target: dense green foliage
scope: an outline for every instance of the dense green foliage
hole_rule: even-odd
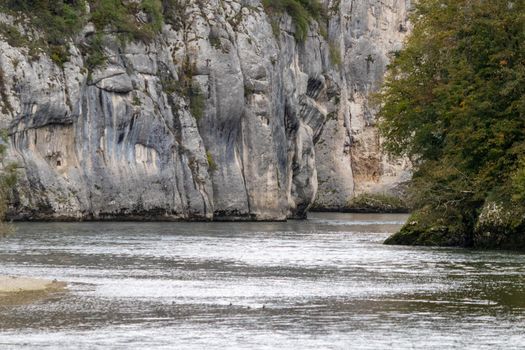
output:
[[[382,108],[380,112],[381,129],[386,141],[386,149],[396,155],[406,155],[414,162],[415,172],[411,187],[411,198],[418,211],[399,236],[413,243],[476,245],[474,234],[483,206],[490,202],[504,203],[503,207],[525,208],[525,2],[505,0],[419,0],[411,17],[415,26],[405,48],[397,54],[390,67],[390,74],[379,97]],[[505,236],[515,234],[507,230]]]
[[[31,14],[33,22],[36,28],[45,30],[46,39],[49,44],[56,45],[64,44],[67,38],[67,33],[74,33],[81,29],[83,22],[81,18],[84,14],[86,6],[83,0],[7,0],[6,4],[1,6],[12,11]]]
[[[263,5],[267,12],[271,14],[280,14],[286,12],[292,19],[296,28],[295,36],[298,41],[304,41],[306,37],[309,28],[310,22],[312,19],[320,21],[326,17],[326,12],[322,4],[317,0],[263,0]]]
[[[38,56],[38,52],[42,50],[47,51],[53,60],[58,64],[62,64],[68,60],[68,52],[64,45],[69,37],[67,33],[75,33],[81,29],[83,24],[82,20],[85,10],[85,4],[83,0],[71,0],[67,1],[59,0],[7,0],[5,4],[0,4],[0,10],[7,11],[16,14],[24,13],[29,15],[35,28],[42,30],[43,37],[38,39],[32,38],[27,38],[21,35],[15,27],[4,25],[2,31],[11,45],[18,46],[26,46],[31,47],[31,56]]]

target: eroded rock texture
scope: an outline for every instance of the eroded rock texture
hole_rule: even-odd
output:
[[[389,162],[381,155],[373,110],[368,103],[367,94],[376,89],[384,74],[389,53],[399,48],[406,31],[407,0],[333,0],[328,2],[329,16],[328,35],[321,35],[319,26],[313,22],[305,42],[294,39],[294,25],[289,15],[280,16],[280,30],[276,38],[269,18],[258,0],[188,0],[171,12],[161,34],[149,42],[132,42],[122,46],[112,33],[105,36],[104,47],[107,63],[93,70],[87,68],[87,59],[82,48],[89,47],[94,37],[94,27],[89,24],[69,46],[70,58],[61,68],[47,56],[31,57],[27,48],[11,46],[0,38],[0,121],[10,132],[10,157],[20,165],[20,179],[13,198],[12,217],[20,219],[92,219],[137,218],[199,220],[283,220],[289,217],[303,217],[316,198],[316,207],[342,208],[356,192],[391,190],[409,174],[401,162]],[[25,28],[8,16],[0,14],[0,21]]]
[[[406,160],[392,160],[382,153],[379,134],[376,127],[375,108],[369,101],[369,96],[379,88],[385,74],[387,65],[392,54],[401,48],[409,27],[407,12],[410,7],[410,0],[356,1],[341,1],[337,12],[331,16],[330,29],[332,40],[337,43],[342,54],[342,63],[337,73],[340,79],[338,84],[339,102],[328,116],[323,132],[315,146],[319,186],[315,207],[323,209],[344,209],[353,196],[366,193],[383,193],[395,195],[399,194],[399,187],[410,179],[410,166]]]

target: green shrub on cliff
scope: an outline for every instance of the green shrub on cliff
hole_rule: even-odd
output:
[[[72,0],[68,1],[58,0],[8,0],[0,6],[0,11],[5,11],[16,15],[23,14],[29,17],[34,27],[41,31],[44,37],[38,38],[26,38],[22,36],[16,41],[15,46],[29,46],[32,51],[32,55],[37,56],[39,51],[43,50],[47,52],[54,62],[60,65],[67,61],[69,56],[67,48],[65,45],[71,33],[76,33],[82,28],[85,9],[85,4],[83,0]]]
[[[139,3],[132,3],[125,5],[121,0],[88,0],[92,9],[90,19],[98,29],[103,30],[107,28],[111,28],[125,38],[143,40],[151,40],[156,33],[160,31],[163,23],[162,5],[160,0],[143,0]],[[137,16],[141,11],[145,13],[148,18],[145,22],[138,19]]]
[[[311,19],[319,21],[326,17],[326,11],[322,4],[317,0],[263,0],[263,5],[266,11],[271,15],[280,14],[286,12],[293,20],[295,27],[295,38],[299,41],[305,41]],[[278,30],[273,27],[274,33]]]
[[[8,207],[8,200],[12,189],[16,183],[17,178],[16,175],[17,164],[11,162],[7,162],[6,157],[8,136],[6,131],[2,130],[0,133],[0,165],[1,163],[0,170],[0,237],[4,236],[12,231],[12,227],[8,224],[5,223],[5,219]]]
[[[499,0],[420,0],[415,6],[412,16],[414,29],[403,50],[396,55],[389,69],[389,75],[378,98],[381,106],[380,125],[387,150],[396,155],[408,156],[414,162],[414,176],[411,187],[411,199],[417,211],[400,233],[390,239],[389,243],[428,243],[473,246],[480,245],[477,238],[497,233],[475,231],[488,225],[477,225],[486,203],[502,203],[503,207],[525,208],[525,3],[521,1]],[[498,238],[490,240],[495,248],[506,246],[503,242],[518,233],[507,228]],[[501,224],[506,227],[521,227],[516,224],[511,225]],[[440,235],[448,238],[441,240],[435,238]]]
[[[2,8],[9,11],[22,13],[28,15],[37,29],[45,31],[45,40],[52,45],[60,45],[64,44],[69,34],[74,33],[80,30],[83,24],[82,17],[84,16],[86,7],[84,0],[12,0],[7,0],[6,3],[0,6]]]

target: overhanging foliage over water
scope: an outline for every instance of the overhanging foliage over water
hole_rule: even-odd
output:
[[[417,211],[398,235],[389,239],[390,243],[454,245],[511,248],[525,248],[525,65],[525,3],[521,1],[495,0],[423,0],[418,2],[412,15],[414,30],[404,50],[397,54],[390,68],[390,74],[379,97],[381,105],[381,128],[386,140],[386,149],[393,154],[408,156],[413,160],[415,167],[411,199]]]

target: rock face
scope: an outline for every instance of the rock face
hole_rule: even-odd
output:
[[[477,248],[499,249],[518,250],[525,250],[525,214],[522,208],[511,203],[505,202],[487,201],[484,205],[479,216],[473,232],[472,245]]]
[[[303,217],[314,202],[316,207],[342,208],[355,193],[391,191],[408,176],[407,166],[401,162],[390,162],[381,154],[379,137],[374,124],[374,110],[369,106],[367,94],[376,89],[384,74],[389,53],[399,48],[407,27],[406,16],[409,0],[335,0],[327,2],[329,16],[327,36],[314,21],[304,42],[294,39],[294,23],[288,15],[281,16],[277,34],[259,0],[188,0],[171,11],[161,33],[148,43],[136,41],[122,46],[111,32],[105,36],[103,47],[107,62],[92,71],[88,69],[83,47],[89,46],[94,36],[94,27],[90,24],[68,45],[69,60],[60,66],[44,54],[32,58],[27,48],[12,46],[0,37],[0,119],[2,127],[9,128],[10,157],[19,163],[19,182],[13,197],[11,216],[16,219],[107,219],[130,218],[181,220],[282,220],[291,217]],[[25,28],[9,16],[0,14],[0,22],[17,25],[23,33]]]
[[[391,54],[401,48],[409,27],[407,12],[410,7],[410,0],[396,0],[370,1],[341,1],[339,10],[331,19],[330,26],[334,39],[342,53],[342,63],[340,67],[339,103],[336,109],[328,117],[319,141],[315,145],[319,186],[318,195],[314,205],[318,209],[336,210],[343,209],[349,204],[349,200],[356,195],[367,193],[376,193],[396,195],[401,185],[409,180],[411,175],[410,166],[406,160],[390,160],[381,152],[381,141],[375,123],[376,110],[369,102],[369,96],[379,88],[384,76]]]

